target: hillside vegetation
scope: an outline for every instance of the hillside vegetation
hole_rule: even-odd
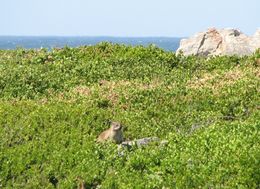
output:
[[[248,57],[225,56],[209,58],[176,55],[153,46],[145,47],[135,47],[102,43],[95,46],[90,46],[74,48],[30,50],[21,49],[0,51],[0,188],[76,188],[80,182],[84,182],[87,188],[212,188],[247,188],[251,189],[260,187],[260,110],[260,97],[259,92],[260,76],[259,51]],[[156,136],[163,140],[168,140],[168,144],[161,146],[155,143],[143,148],[135,148],[125,152],[119,157],[116,143],[97,144],[95,140],[99,133],[109,127],[109,120],[120,121],[124,126],[124,134],[126,139],[132,140],[140,138]]]

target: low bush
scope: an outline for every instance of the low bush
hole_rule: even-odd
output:
[[[50,51],[44,49],[36,50],[17,49],[13,50],[0,50],[0,188],[77,188],[81,179],[87,188],[255,188],[260,188],[260,142],[259,138],[260,122],[259,104],[260,100],[259,92],[260,70],[257,60],[260,56],[259,51],[249,57],[223,56],[208,58],[178,55],[172,52],[167,52],[153,46],[145,47],[139,46],[135,47],[106,43],[102,43],[95,46],[86,46],[75,48],[54,49]],[[95,140],[99,133],[109,127],[109,120],[115,120],[123,123],[125,138],[129,140],[155,136],[168,141],[166,145],[152,144],[143,148],[123,149],[123,155],[119,155],[117,145],[111,143],[97,144]]]

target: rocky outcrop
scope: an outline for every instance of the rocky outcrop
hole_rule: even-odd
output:
[[[159,147],[163,147],[167,145],[168,144],[168,140],[160,140],[159,138],[155,137],[146,137],[148,138],[143,138],[130,141],[125,141],[118,145],[118,154],[119,156],[123,156],[124,154],[124,150],[130,150],[134,148],[134,147],[139,148],[144,147],[152,143],[156,143],[159,144]]]
[[[260,29],[258,29],[254,35],[252,37],[250,43],[250,45],[252,49],[252,51],[254,51],[259,48],[260,48]]]
[[[196,34],[192,37],[188,39],[182,39],[180,43],[180,47],[178,48],[177,53],[183,52],[184,55],[195,55],[202,56],[223,55],[238,55],[242,56],[251,54],[256,51],[256,49],[260,48],[260,29],[251,37],[244,34],[240,31],[236,29],[222,29],[210,28],[205,32],[201,32]]]

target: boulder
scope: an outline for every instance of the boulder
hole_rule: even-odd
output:
[[[254,51],[259,48],[260,48],[260,29],[258,29],[252,37],[250,43],[250,45],[252,49],[252,51]]]
[[[228,29],[230,28],[222,29],[210,28],[205,32],[201,32],[196,34],[192,37],[188,39],[182,39],[180,43],[180,47],[178,48],[177,53],[183,52],[184,55],[210,56],[219,55],[237,55],[241,56],[245,55],[249,55],[256,51],[256,49],[260,48],[260,29],[251,37],[244,34],[240,31],[236,29]]]

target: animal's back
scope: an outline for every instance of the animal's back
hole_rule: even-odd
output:
[[[110,129],[106,129],[108,130],[103,131],[99,136],[97,140],[99,142],[101,142],[109,139],[110,131]]]

